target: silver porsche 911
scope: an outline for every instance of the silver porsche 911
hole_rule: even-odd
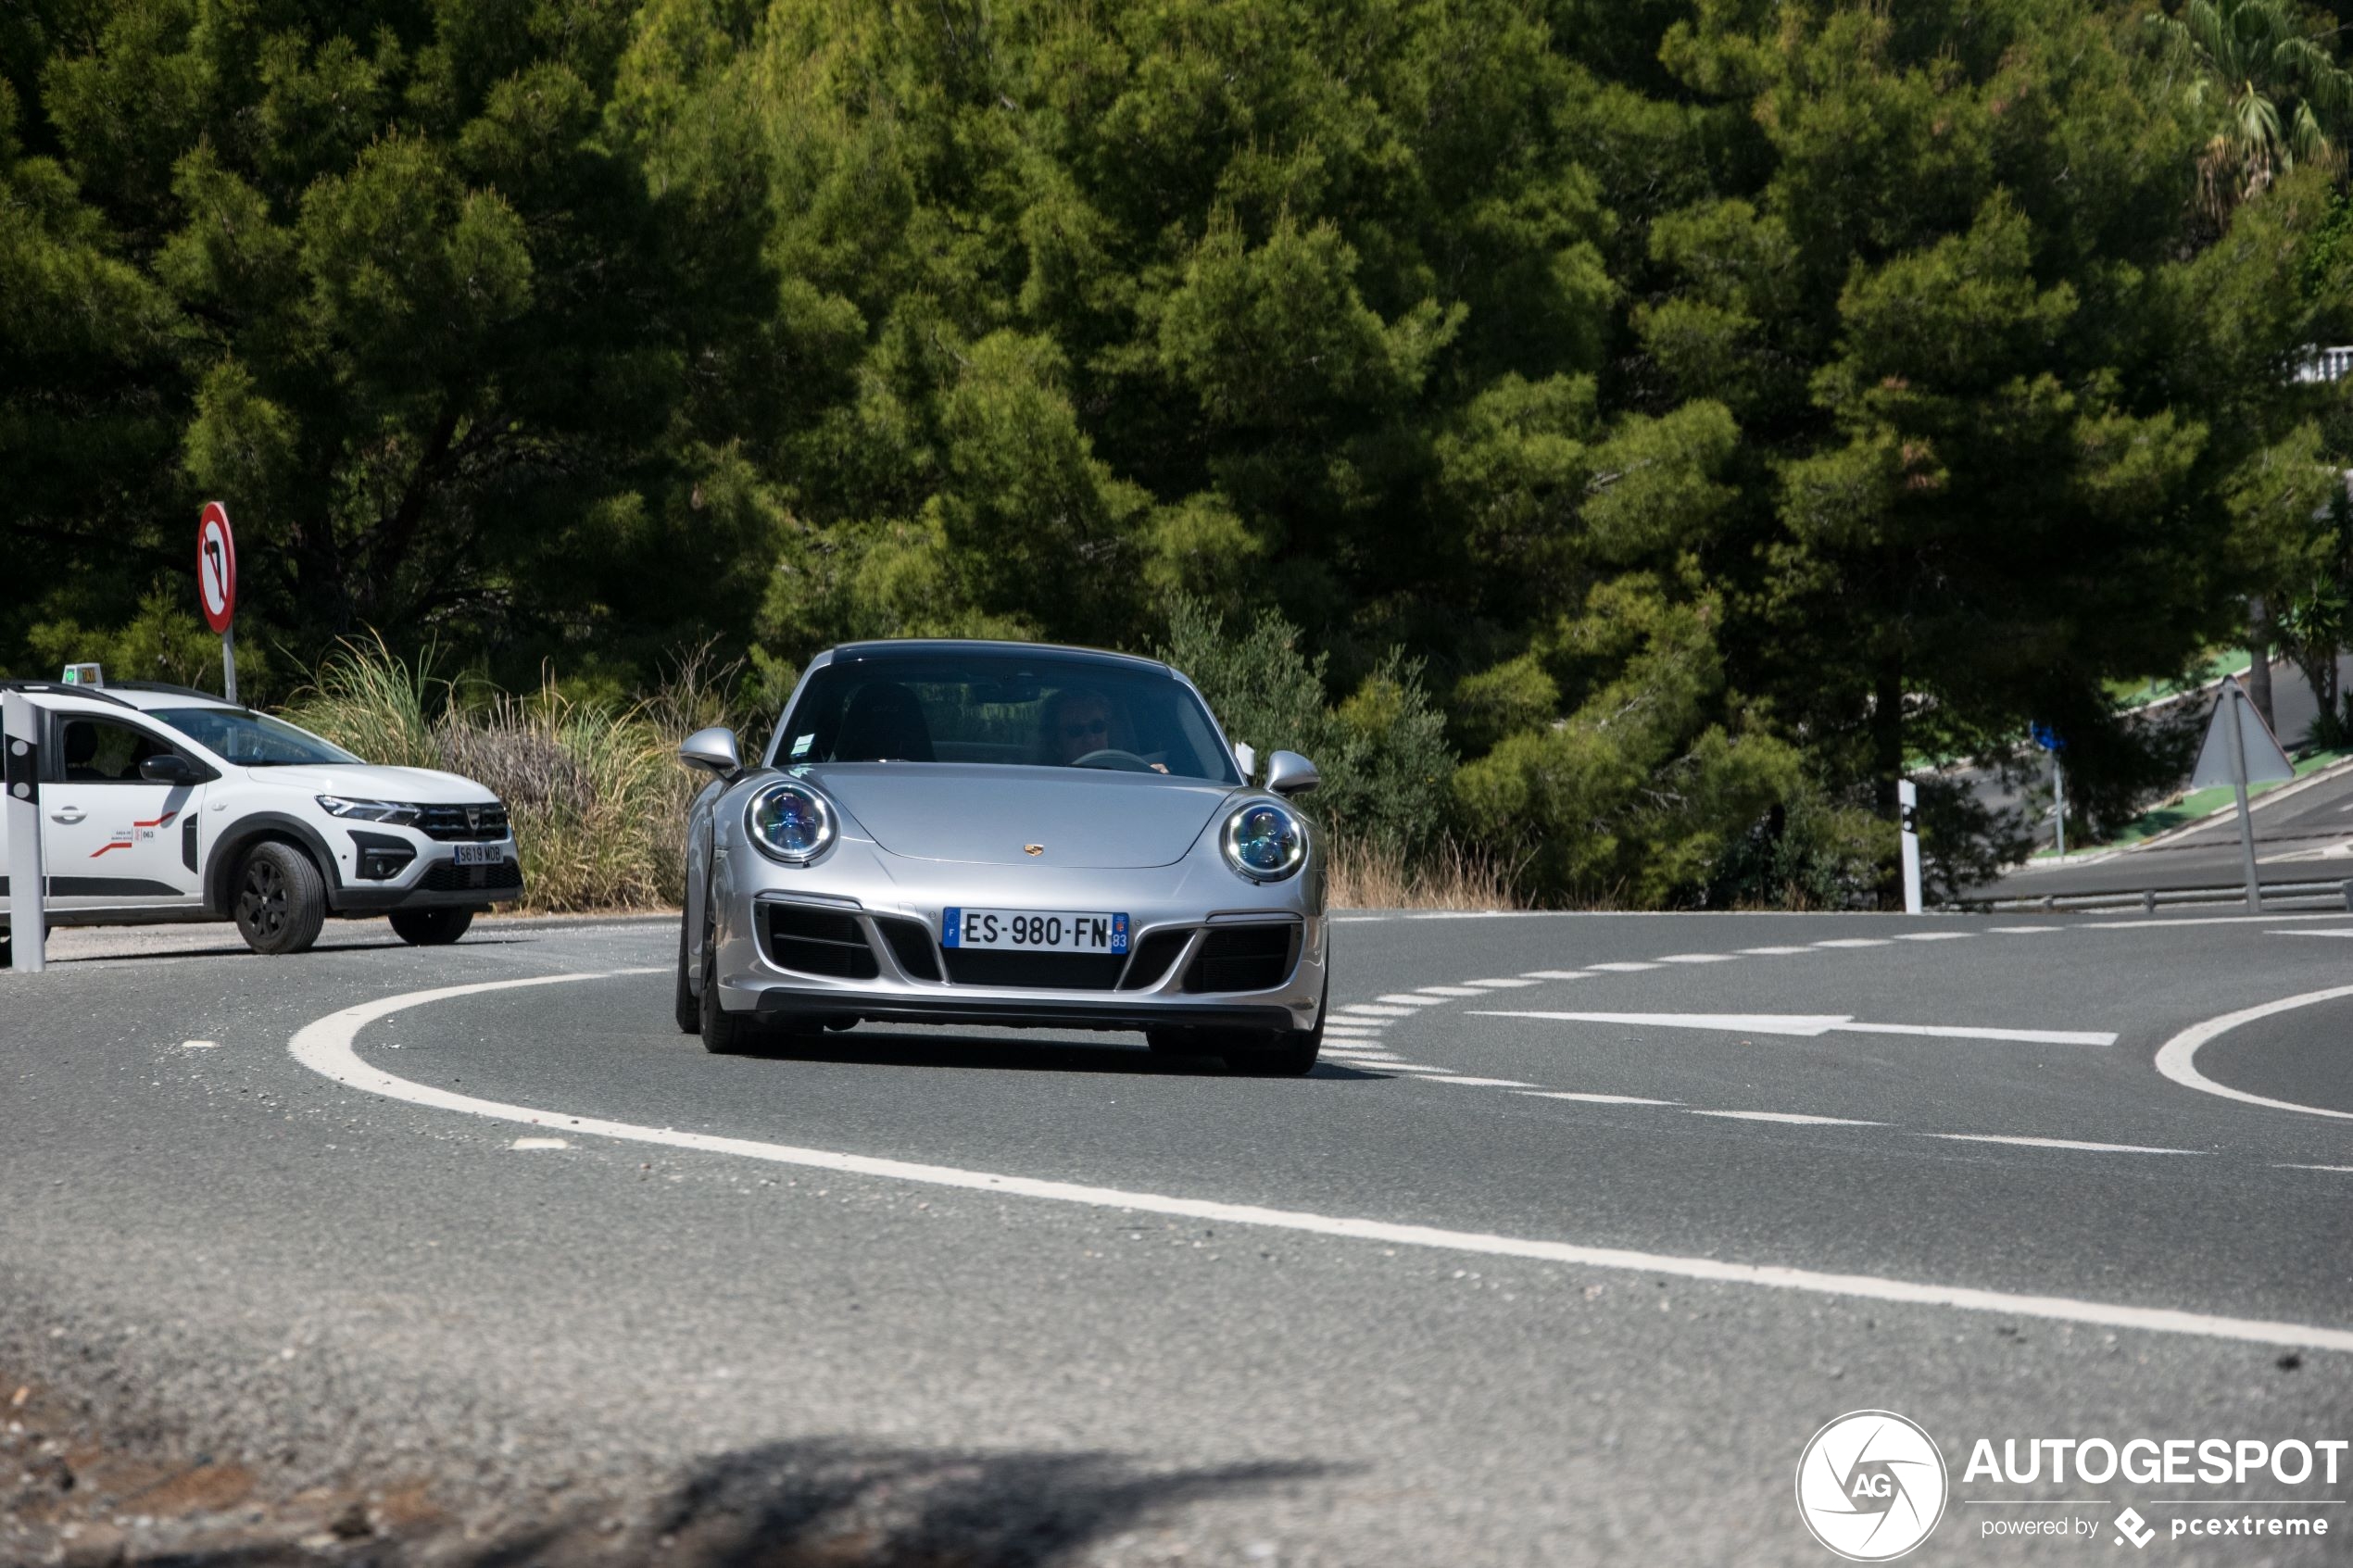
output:
[[[1159,661],[1075,648],[981,641],[891,641],[841,646],[811,662],[758,766],[745,766],[731,731],[704,730],[686,741],[681,759],[717,776],[692,804],[676,989],[677,1022],[717,1053],[751,1048],[761,1030],[806,1034],[868,1022],[1143,1031],[1153,1050],[1222,1057],[1235,1072],[1300,1075],[1316,1063],[1328,988],[1324,872],[1314,834],[1286,798],[1317,784],[1314,765],[1292,752],[1273,753],[1263,789],[1247,783],[1248,751],[1228,743],[1192,683]]]

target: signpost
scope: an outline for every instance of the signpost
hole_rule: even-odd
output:
[[[208,627],[221,636],[225,696],[231,704],[238,701],[233,631],[236,591],[236,565],[234,543],[225,508],[219,502],[207,502],[200,515],[197,546],[197,577],[201,606]]]
[[[2236,678],[2226,677],[2189,784],[2193,790],[2229,784],[2233,790],[2241,840],[2246,902],[2250,913],[2261,913],[2261,901],[2248,798],[2249,784],[2293,780],[2294,767]]]
[[[20,692],[0,693],[0,779],[5,779],[5,829],[9,856],[10,968],[20,972],[43,970],[45,957],[44,872],[42,847],[39,778],[38,712]]]
[[[2066,744],[2048,724],[2035,723],[2031,731],[2036,746],[2051,754],[2056,822],[2056,855],[2063,859],[2065,853],[2064,771],[2060,754]]]

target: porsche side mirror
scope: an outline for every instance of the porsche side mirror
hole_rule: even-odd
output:
[[[715,726],[693,733],[681,745],[678,755],[681,762],[689,767],[704,770],[723,778],[731,777],[742,769],[736,738],[732,730],[724,726]]]
[[[145,781],[176,786],[188,785],[199,781],[197,771],[187,759],[173,753],[162,753],[145,758],[139,764],[139,776]]]
[[[1269,759],[1265,787],[1271,792],[1286,797],[1294,796],[1316,788],[1320,784],[1320,774],[1315,764],[1303,756],[1289,750],[1277,750]]]

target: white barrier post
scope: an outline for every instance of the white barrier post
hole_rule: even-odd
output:
[[[1911,780],[1901,780],[1898,785],[1901,855],[1905,908],[1906,914],[1920,914],[1923,909],[1920,862],[1917,823],[1917,787]]]
[[[45,960],[44,877],[40,814],[37,711],[19,692],[0,693],[0,762],[5,762],[5,831],[8,851],[11,969],[26,972],[42,971]]]

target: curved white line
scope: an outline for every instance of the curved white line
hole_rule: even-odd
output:
[[[1668,1255],[1312,1213],[1001,1174],[586,1118],[461,1095],[396,1077],[364,1062],[354,1049],[358,1033],[371,1022],[431,1002],[536,985],[656,973],[667,969],[627,969],[493,981],[413,992],[362,1003],[317,1020],[291,1037],[290,1051],[303,1065],[348,1086],[416,1105],[580,1134],[869,1177],[1122,1210],[1415,1247],[1914,1305],[1937,1306],[2093,1325],[2353,1353],[2353,1330],[2210,1315],[2199,1313]]]
[[[2353,995],[2353,985],[2298,995],[2233,1012],[2195,1025],[2172,1036],[2158,1051],[2154,1061],[2158,1072],[2171,1081],[2196,1091],[2259,1106],[2342,1120],[2353,1120],[2353,1112],[2291,1102],[2257,1095],[2223,1085],[2205,1076],[2195,1065],[2196,1053],[2213,1039],[2236,1027],[2275,1014]]]

